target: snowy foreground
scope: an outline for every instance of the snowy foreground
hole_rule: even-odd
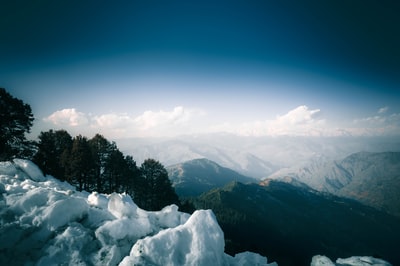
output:
[[[16,159],[12,162],[0,162],[0,265],[170,265],[278,265],[274,263],[268,264],[267,258],[251,252],[240,253],[233,257],[224,253],[224,235],[211,210],[198,210],[191,215],[179,212],[177,206],[171,205],[158,212],[149,212],[138,208],[129,195],[115,193],[108,195],[75,191],[74,187],[65,182],[61,182],[50,176],[44,176],[38,167],[29,161]],[[368,257],[355,257],[337,260],[336,264],[324,256],[314,256],[310,265],[391,265],[384,261]]]

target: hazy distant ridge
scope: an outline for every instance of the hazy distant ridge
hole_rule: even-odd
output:
[[[379,153],[365,152],[358,152],[346,157],[342,160],[330,160],[324,156],[316,157],[303,167],[283,169],[270,176],[270,178],[283,180],[289,178],[302,182],[315,189],[354,199],[363,203],[388,212],[395,215],[400,216],[400,152],[383,152]]]
[[[233,181],[236,181],[246,183],[257,182],[257,180],[240,174],[228,168],[223,167],[212,161],[204,158],[200,159],[196,159],[167,167],[169,177],[172,182],[176,192],[180,196],[197,196],[214,188],[221,187]]]

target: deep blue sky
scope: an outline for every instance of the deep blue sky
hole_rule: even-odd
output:
[[[369,118],[386,119],[384,126],[397,126],[400,103],[400,4],[395,1],[112,1],[11,1],[0,4],[0,85],[32,106],[40,130],[51,126],[59,119],[58,127],[74,126],[76,131],[87,129],[89,124],[96,131],[103,125],[104,135],[109,134],[104,123],[100,125],[96,118],[110,114],[130,125],[129,131],[141,130],[141,135],[152,134],[149,129],[180,134],[191,128],[193,132],[211,126],[215,130],[235,131],[237,127],[252,127],[259,122],[268,121],[270,127],[293,109],[300,123],[324,122],[324,127],[343,128],[363,127],[383,127],[383,124],[365,125]],[[158,127],[159,120],[172,121],[177,119],[179,128]],[[43,118],[63,109],[69,110],[54,116],[44,122]],[[72,123],[66,116],[82,118],[81,123]],[[139,123],[144,119],[150,123],[147,127]]]

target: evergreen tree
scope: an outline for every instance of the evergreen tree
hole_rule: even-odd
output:
[[[65,166],[67,163],[66,161],[71,150],[72,146],[72,137],[67,131],[63,130],[54,131],[50,129],[49,131],[40,133],[39,138],[37,145],[38,150],[33,158],[33,160],[41,169],[45,174],[49,174],[60,179],[61,180],[65,180]]]
[[[106,179],[105,180],[107,189],[107,193],[118,192],[122,192],[123,188],[123,176],[127,169],[125,160],[123,154],[118,149],[114,142],[112,145],[110,153],[106,163],[105,174]]]
[[[87,138],[80,135],[73,139],[73,142],[68,165],[67,170],[67,179],[70,183],[74,185],[80,190],[92,191],[94,182],[93,181],[91,173],[93,169],[93,163],[91,151],[88,142]]]
[[[136,162],[134,161],[132,156],[125,156],[125,160],[126,170],[125,168],[126,173],[123,182],[124,190],[130,195],[134,198],[135,198],[137,187],[138,189],[140,175],[140,171],[136,164]]]
[[[106,192],[105,184],[105,174],[106,168],[112,147],[111,143],[105,138],[101,134],[96,134],[93,138],[89,140],[89,145],[91,150],[93,162],[93,177],[95,181],[96,191],[102,193]]]
[[[147,184],[146,198],[145,203],[147,209],[152,210],[159,210],[167,205],[174,204],[179,204],[179,200],[177,194],[176,194],[168,177],[167,171],[161,163],[153,159],[146,159],[142,164],[140,169],[142,177],[143,177]]]
[[[25,104],[22,100],[15,98],[7,92],[4,88],[0,88],[0,161],[9,160],[16,157],[29,158],[33,149],[32,142],[26,140],[25,133],[29,133],[34,119],[31,108],[28,104]]]

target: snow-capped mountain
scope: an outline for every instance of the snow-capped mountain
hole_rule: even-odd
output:
[[[319,191],[329,192],[338,195],[354,199],[371,206],[388,212],[395,215],[400,216],[400,197],[398,192],[400,191],[400,152],[383,152],[379,153],[363,152],[358,152],[346,157],[341,160],[332,160],[323,156],[317,156],[304,165],[279,170],[268,178],[284,180],[290,178],[301,182]]]
[[[167,167],[168,173],[176,192],[180,196],[197,196],[204,192],[217,187],[221,187],[233,181],[243,182],[241,183],[257,182],[257,180],[240,174],[228,168],[221,166],[210,160],[202,158],[204,159],[196,159],[181,163]]]

